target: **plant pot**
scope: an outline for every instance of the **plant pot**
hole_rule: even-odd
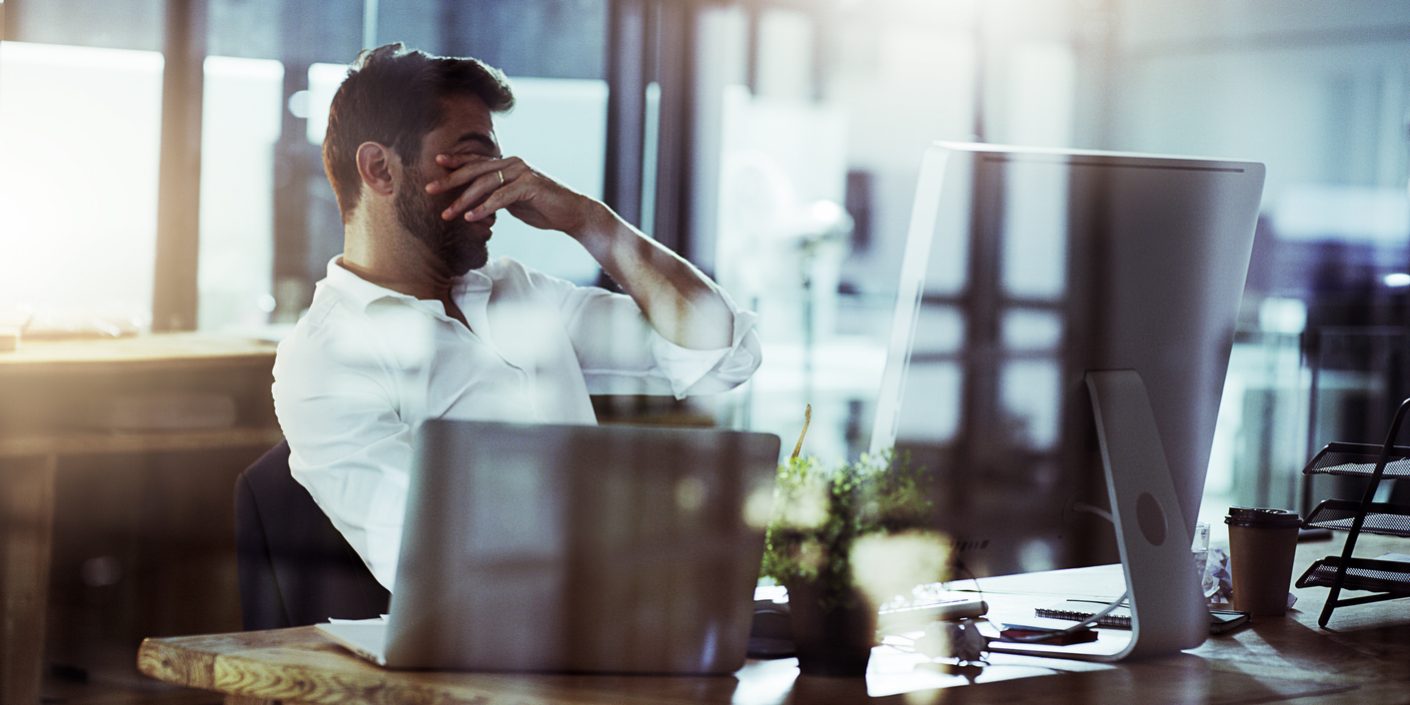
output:
[[[859,594],[851,593],[824,603],[825,586],[812,582],[788,583],[792,635],[801,673],[807,675],[841,677],[865,677],[872,648],[875,643],[876,613]]]

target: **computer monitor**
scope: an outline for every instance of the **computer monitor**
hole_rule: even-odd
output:
[[[1264,176],[1261,163],[937,142],[925,153],[899,284],[899,295],[871,443],[873,451],[894,445],[936,473],[940,528],[955,541],[956,557],[967,571],[984,576],[1112,563],[1120,559],[1111,525],[1098,515],[1110,505],[1086,373],[1102,370],[1133,370],[1144,383],[1159,442],[1133,441],[1146,446],[1162,445],[1179,508],[1170,508],[1171,542],[1187,544],[1198,510],[1249,259]]]

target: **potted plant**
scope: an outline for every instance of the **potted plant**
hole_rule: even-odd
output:
[[[774,516],[767,529],[763,571],[788,589],[793,638],[802,673],[811,675],[864,676],[875,639],[877,606],[898,595],[908,595],[916,584],[941,580],[948,556],[939,535],[927,528],[933,525],[932,506],[924,473],[890,451],[861,457],[855,461],[829,464],[813,457],[800,456],[802,437],[792,456],[778,468]]]

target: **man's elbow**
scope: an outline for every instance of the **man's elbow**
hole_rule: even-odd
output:
[[[747,331],[729,356],[720,366],[718,377],[726,389],[732,389],[748,381],[760,367],[763,361],[762,347],[756,332],[752,328]]]

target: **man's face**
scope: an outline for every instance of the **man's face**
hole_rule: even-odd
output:
[[[413,236],[425,244],[442,262],[452,275],[458,276],[485,265],[488,259],[487,245],[494,221],[494,216],[468,223],[460,216],[445,221],[440,215],[464,189],[455,189],[433,196],[424,191],[426,183],[449,172],[434,161],[437,154],[468,155],[498,158],[500,154],[488,108],[477,96],[446,98],[441,125],[424,136],[416,162],[404,165],[404,177],[395,195],[395,207],[399,223]]]

